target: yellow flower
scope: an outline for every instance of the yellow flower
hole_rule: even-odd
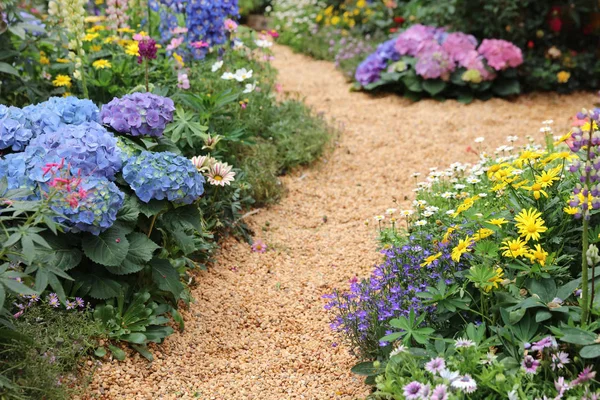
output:
[[[565,71],[561,71],[556,74],[558,83],[567,83],[569,80],[571,75],[569,72]]]
[[[541,188],[546,188],[552,186],[554,182],[560,180],[559,175],[562,171],[562,165],[560,165],[547,171],[542,171],[541,175],[536,178],[536,183],[538,183],[543,187]]]
[[[536,249],[531,249],[528,255],[527,256],[531,261],[533,263],[538,262],[542,267],[546,265],[545,264],[548,253],[542,249],[541,245],[537,244],[536,243],[535,248]]]
[[[542,184],[536,182],[532,185],[527,187],[523,186],[523,189],[525,189],[533,192],[534,198],[538,201],[542,194],[543,195],[547,198],[548,198],[548,196],[547,192],[543,190],[542,185]]]
[[[108,60],[100,59],[93,62],[92,65],[96,70],[101,69],[109,69],[113,66],[111,64]]]
[[[71,61],[69,59],[59,58],[56,61],[59,63],[70,63]]]
[[[93,23],[100,22],[106,20],[106,16],[88,16],[84,18],[84,22],[89,23]]]
[[[366,1],[364,0],[358,0],[356,4],[356,7],[360,9],[360,8],[364,8],[366,5]]]
[[[180,67],[184,67],[185,65],[184,61],[183,60],[182,56],[176,53],[173,53],[173,57],[177,63]]]
[[[86,33],[92,33],[106,30],[106,26],[102,25],[95,25],[86,30]]]
[[[340,20],[340,17],[339,16],[335,16],[331,18],[331,24],[335,26],[335,25],[339,24]]]
[[[52,82],[54,86],[59,87],[71,87],[71,79],[69,76],[60,74],[59,75],[58,74],[53,82]]]
[[[476,241],[482,240],[494,234],[494,231],[490,229],[486,228],[481,228],[474,234],[473,239]]]
[[[563,208],[563,210],[566,214],[573,215],[579,212],[579,209],[575,207],[567,206]]]
[[[95,4],[97,5],[101,5],[104,4],[104,0],[95,0]]]
[[[469,251],[470,251],[469,246],[473,243],[473,239],[468,236],[464,239],[460,240],[456,247],[453,248],[451,256],[453,261],[458,262],[463,254]]]
[[[503,246],[500,247],[501,250],[506,250],[501,254],[506,257],[517,258],[517,257],[526,255],[529,250],[525,242],[518,238],[511,240],[509,237],[502,242]]]
[[[449,241],[450,235],[457,229],[454,227],[449,227],[443,237],[442,242],[443,244],[447,244]]]
[[[139,49],[138,42],[136,41],[132,41],[125,49],[125,53],[132,56],[139,56]]]
[[[432,255],[430,256],[425,259],[423,263],[420,264],[421,267],[429,266],[430,265],[436,260],[442,256],[442,253],[440,252],[436,253],[438,254]]]
[[[104,43],[108,44],[114,42],[120,39],[116,36],[109,36],[104,39]]]
[[[562,136],[561,137],[559,140],[554,142],[554,145],[557,146],[559,144],[564,142],[572,136],[572,132],[568,132],[568,133]]]
[[[474,202],[480,198],[476,195],[470,198],[466,198],[461,205],[458,206],[456,211],[452,214],[453,217],[457,217],[461,213],[469,209],[473,206]]]
[[[63,93],[62,97],[66,97],[64,98],[71,96],[72,94],[70,92],[66,91],[67,92]]]
[[[122,33],[133,33],[136,31],[132,29],[127,27],[125,27],[117,29],[117,32]]]
[[[498,283],[502,282],[504,274],[502,268],[496,268],[494,277],[491,278],[487,281],[493,284],[491,286],[489,285],[485,287],[485,291],[488,292],[494,289],[498,288]]]
[[[520,236],[525,238],[526,242],[532,239],[536,241],[540,239],[540,233],[547,231],[547,227],[544,226],[544,222],[541,218],[541,213],[534,208],[530,208],[528,211],[524,209],[515,217],[516,225],[515,225],[519,232]]]
[[[322,14],[318,14],[315,20],[316,20],[317,23],[321,22],[323,18],[323,15]]]
[[[335,8],[331,5],[332,6],[327,7],[324,12],[325,15],[327,16],[331,16],[333,13],[333,9]]]
[[[137,33],[139,34],[139,35],[143,37],[149,36],[147,32],[143,31],[141,31]]]
[[[44,65],[48,65],[50,62],[49,58],[46,56],[42,54],[40,56],[40,64]]]
[[[506,224],[509,222],[504,218],[499,218],[497,219],[491,219],[487,221],[490,224],[500,227],[504,224]]]
[[[529,183],[529,181],[528,180],[524,180],[519,182],[518,182],[512,185],[514,187],[512,188],[518,189]],[[506,182],[509,183],[511,182]]]
[[[99,52],[102,48],[102,46],[98,45],[93,45],[90,47],[91,51],[95,52]]]
[[[88,33],[84,36],[83,41],[91,41],[99,37],[99,34],[97,33]]]

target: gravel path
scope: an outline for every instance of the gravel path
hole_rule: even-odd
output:
[[[216,265],[201,274],[193,294],[197,301],[184,314],[186,321],[185,333],[172,335],[162,346],[154,350],[156,360],[150,364],[135,354],[124,362],[106,362],[98,370],[88,392],[91,396],[109,399],[184,399],[193,398],[226,400],[353,399],[368,393],[361,380],[348,372],[354,360],[330,331],[321,296],[336,287],[345,288],[353,275],[366,276],[379,258],[375,250],[374,227],[365,227],[364,221],[390,207],[407,205],[412,193],[414,171],[427,172],[430,166],[446,166],[455,161],[474,161],[474,156],[466,152],[475,137],[486,136],[485,145],[492,150],[510,135],[518,135],[522,141],[527,134],[539,137],[540,122],[552,117],[556,133],[569,127],[570,117],[582,106],[590,106],[595,99],[591,94],[562,96],[551,94],[521,96],[515,103],[497,99],[465,106],[454,101],[440,103],[428,100],[413,104],[397,96],[372,97],[365,94],[348,92],[349,86],[331,64],[294,54],[287,48],[275,47],[275,65],[280,71],[280,82],[286,91],[299,93],[316,111],[323,112],[345,128],[333,154],[313,167],[292,174],[282,179],[290,192],[280,203],[251,217],[249,223],[271,249],[265,254],[251,253],[249,245],[231,239],[225,242]]]

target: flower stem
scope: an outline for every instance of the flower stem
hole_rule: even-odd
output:
[[[588,171],[587,166],[590,159],[592,136],[594,121],[590,117],[590,122],[589,139],[587,145],[587,151],[586,164],[584,165],[585,181],[583,200],[582,207],[583,226],[582,239],[582,313],[581,320],[582,324],[586,324],[589,316],[590,301],[589,294],[589,283],[588,272],[587,253],[589,246],[589,223],[588,219],[589,213],[588,201],[590,180],[590,171]],[[592,280],[592,288],[594,284]],[[584,204],[586,208],[583,208]]]
[[[145,82],[146,92],[149,93],[149,64],[148,66],[149,60],[147,59],[145,59]]]
[[[150,238],[151,235],[157,218],[159,214],[155,214],[152,219],[150,227],[148,231],[147,237]]]

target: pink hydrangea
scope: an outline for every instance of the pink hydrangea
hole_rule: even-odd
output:
[[[420,55],[415,67],[416,73],[426,79],[435,79],[440,78],[444,80],[448,80],[452,71],[455,69],[455,63],[450,58],[447,52],[442,49],[438,51],[432,51],[421,54]]]
[[[442,44],[443,49],[447,52],[452,60],[459,63],[463,60],[470,51],[475,51],[477,44],[477,40],[474,36],[470,35],[460,32],[455,32],[447,35],[446,39]]]
[[[523,58],[521,49],[508,41],[496,39],[484,39],[478,49],[479,53],[484,56],[488,63],[488,65],[498,71],[511,67],[516,67],[523,63]]]
[[[400,34],[395,45],[396,50],[402,55],[407,55],[412,56],[416,55],[417,49],[422,42],[434,39],[436,28],[419,24],[415,24]]]
[[[494,79],[496,75],[491,71],[485,67],[482,56],[475,50],[471,50],[466,53],[459,62],[459,65],[469,70],[477,70],[480,74],[483,80],[485,81]]]
[[[424,41],[419,44],[416,49],[415,54],[415,55],[418,59],[421,55],[430,53],[444,51],[442,47],[436,40],[432,38]]]

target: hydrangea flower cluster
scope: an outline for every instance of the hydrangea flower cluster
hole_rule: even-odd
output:
[[[356,72],[355,79],[362,85],[376,82],[380,79],[380,75],[386,68],[390,67],[390,60],[394,61],[398,60],[403,56],[416,58],[415,70],[418,75],[425,79],[438,79],[449,80],[450,74],[458,68],[464,68],[463,80],[474,83],[495,79],[495,72],[517,67],[524,61],[521,50],[510,42],[494,39],[486,39],[479,46],[476,37],[460,32],[448,33],[442,28],[417,24],[407,29],[396,38],[384,43],[359,66]]]
[[[16,107],[7,107],[3,105],[0,105],[0,150],[10,149],[14,151],[22,151],[33,136],[32,130],[28,128],[29,124],[25,113],[20,109]]]
[[[167,124],[172,121],[175,108],[173,101],[169,98],[164,97],[148,93],[134,93],[120,98],[115,98],[103,106],[100,114],[100,118],[102,123],[111,127],[118,132],[131,134],[133,136],[146,136],[161,137]]]
[[[204,193],[203,185],[205,181],[203,177],[197,170],[189,159],[170,152],[153,153],[145,151],[139,155],[130,158],[123,169],[123,177],[141,201],[148,202],[153,199],[160,200],[167,199],[175,203],[191,204]]]
[[[238,17],[238,0],[201,0],[199,1],[189,1],[186,7],[186,27],[188,28],[187,39],[191,53],[195,59],[200,59],[205,57],[209,47],[224,44],[227,39],[227,33],[224,22],[228,17]],[[208,47],[196,47],[191,44],[200,42],[207,43]]]
[[[72,96],[64,98],[60,97],[53,97],[46,101],[38,104],[25,107],[23,110],[30,124],[34,137],[43,133],[55,132],[65,125],[79,125],[88,122],[99,122],[99,110],[95,104],[91,101],[86,99],[82,100]]]
[[[448,243],[441,244],[435,249],[426,249],[418,245],[406,245],[382,251],[385,257],[384,263],[376,267],[370,279],[359,281],[351,280],[350,291],[346,293],[335,292],[324,297],[332,300],[324,307],[328,310],[335,309],[335,314],[331,327],[347,336],[364,356],[372,356],[380,346],[388,346],[386,342],[379,342],[380,338],[391,332],[381,332],[380,328],[392,319],[408,315],[412,309],[417,314],[434,311],[432,306],[425,306],[417,294],[424,291],[427,286],[434,286],[440,278],[444,278],[448,284],[452,283],[451,278],[455,272],[464,268],[463,262],[457,263],[452,260],[451,252],[452,246]],[[442,253],[428,264],[426,258]]]
[[[47,162],[56,162],[66,158],[72,167],[78,170],[85,176],[90,175],[101,176],[113,181],[116,173],[121,170],[122,164],[121,151],[117,144],[117,139],[101,125],[95,122],[87,122],[80,125],[66,125],[56,131],[42,134],[31,141],[25,153],[30,154],[41,151],[45,152],[43,159]]]

